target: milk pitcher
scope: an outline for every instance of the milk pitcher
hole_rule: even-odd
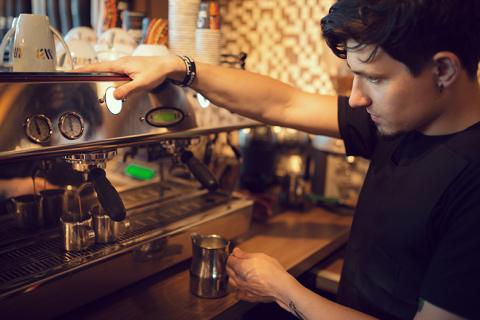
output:
[[[226,268],[227,259],[229,255],[229,246],[230,242],[224,238],[218,235],[207,235],[203,236],[196,233],[191,235],[193,256],[190,271],[190,289],[191,293],[197,296],[207,298],[216,298],[224,296],[228,293],[228,278]]]
[[[80,195],[88,188],[92,187],[91,183],[87,182],[76,188],[69,186],[65,189],[64,198],[64,202],[65,208],[60,220],[62,227],[62,232],[64,244],[64,249],[67,251],[79,251],[86,250],[95,243],[95,233],[93,229],[93,220],[89,213],[82,209],[82,203]]]

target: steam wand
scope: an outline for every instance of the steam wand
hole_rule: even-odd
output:
[[[180,162],[186,165],[193,175],[201,184],[205,188],[211,192],[215,191],[219,186],[218,182],[216,178],[202,162],[197,158],[196,158],[192,152],[186,149],[186,146],[182,145],[183,144],[178,145],[173,141],[163,141],[161,144],[167,153],[171,156],[178,162]]]

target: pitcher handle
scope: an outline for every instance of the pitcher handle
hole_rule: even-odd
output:
[[[194,232],[190,234],[192,243],[192,247],[197,246],[200,241],[202,237],[201,235],[195,232]]]
[[[15,33],[15,27],[11,27],[13,28],[9,29],[3,38],[0,44],[0,65],[3,66],[9,66],[9,64],[4,63],[4,58],[5,50],[10,39],[13,39],[13,37]],[[9,58],[11,62],[11,55]],[[13,54],[13,53],[14,52],[10,53]]]
[[[84,241],[83,245],[85,249],[90,247],[91,246],[95,243],[95,234],[94,230],[90,227],[84,227],[82,230],[84,238],[83,238],[85,242]]]
[[[49,27],[50,29],[54,35],[60,42],[64,48],[68,58],[70,62],[70,65],[71,69],[69,70],[74,70],[74,63],[72,58],[71,53],[68,47],[68,46],[61,35],[54,27],[50,26]]]

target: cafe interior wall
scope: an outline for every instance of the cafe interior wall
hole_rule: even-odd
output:
[[[308,92],[327,94],[336,94],[328,72],[330,69],[327,48],[321,36],[320,20],[328,11],[334,0],[220,0],[221,6],[223,41],[223,53],[237,53],[243,51],[248,54],[246,69],[250,71],[266,75],[290,84]],[[347,163],[345,158],[340,156],[328,156],[326,170],[324,186],[324,195],[345,200],[354,205],[368,164],[364,159],[357,159],[355,166]],[[345,181],[346,175],[358,178],[351,180],[349,188],[355,192],[344,192]]]
[[[320,20],[327,12],[334,0],[221,0],[222,30],[224,37],[223,53],[237,53],[241,51],[248,53],[246,69],[263,74],[293,85],[309,92],[328,93],[333,93],[333,87],[328,75],[326,63],[322,61],[326,48],[321,37]]]

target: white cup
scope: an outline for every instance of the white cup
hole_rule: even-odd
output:
[[[72,60],[68,47],[61,36],[50,24],[47,16],[32,14],[20,14],[17,20],[14,32],[10,33],[10,36],[14,36],[13,49],[13,71],[18,72],[56,72],[56,61],[57,63],[54,36],[62,43],[71,62]],[[73,69],[73,65],[70,67]]]
[[[132,55],[135,56],[162,56],[169,55],[169,51],[167,47],[165,45],[153,44],[141,44],[137,46]]]
[[[15,17],[12,22],[12,27],[7,32],[4,36],[0,44],[0,65],[2,65],[6,67],[11,67],[12,58],[13,52],[10,52],[9,59],[8,63],[4,63],[4,59],[5,51],[7,47],[12,39],[15,32],[16,25],[17,21],[17,18]]]
[[[57,52],[58,54],[58,65],[64,68],[73,63],[74,67],[80,67],[89,64],[97,62],[97,55],[94,50],[91,44],[85,40],[65,40],[70,50],[73,61],[68,61],[68,57],[66,53],[63,49]]]
[[[89,42],[92,46],[96,44],[97,38],[95,31],[92,28],[84,26],[79,26],[81,27],[76,27],[71,29],[67,32],[65,36],[65,40],[67,43],[71,40],[81,40]]]
[[[114,61],[120,59],[120,58],[126,56],[127,56],[131,55],[125,52],[113,50],[107,50],[105,51],[98,51],[96,52],[98,60],[99,61],[103,62],[104,61]]]
[[[107,51],[115,51],[123,53],[127,55],[131,55],[135,48],[137,44],[132,36],[126,31],[120,28],[112,28],[107,30],[103,33],[99,37],[95,46],[95,50],[97,53]]]

